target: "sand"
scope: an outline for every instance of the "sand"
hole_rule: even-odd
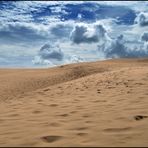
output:
[[[108,146],[112,147],[119,146],[148,146],[148,59],[120,59],[97,62],[90,62],[60,66],[55,68],[43,69],[0,69],[0,146],[19,146],[23,147],[44,146],[58,146],[62,147],[79,146]]]

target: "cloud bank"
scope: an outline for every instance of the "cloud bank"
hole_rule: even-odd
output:
[[[102,2],[92,1],[84,1],[78,2],[70,1],[66,2],[62,1],[43,2],[37,1],[8,1],[10,2],[0,1],[0,45],[0,66],[5,66],[9,65],[14,66],[19,64],[22,65],[26,62],[26,67],[35,66],[52,66],[77,62],[98,60],[110,58],[127,57],[144,57],[148,56],[148,8],[148,2],[139,1],[123,3],[122,1],[115,2],[107,1]]]
[[[41,47],[39,51],[38,52],[38,53],[33,60],[33,63],[37,65],[46,65],[53,66],[65,64],[72,63],[76,63],[86,61],[81,57],[76,55],[72,55],[66,54],[63,52],[59,46],[60,45],[53,44],[55,45],[52,45],[49,43]]]

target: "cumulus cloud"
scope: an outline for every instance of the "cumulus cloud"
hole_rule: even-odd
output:
[[[67,54],[63,52],[59,46],[59,45],[54,44],[54,45],[49,44],[45,44],[45,45],[41,47],[42,48],[38,51],[38,55],[35,56],[33,60],[32,59],[33,64],[38,65],[44,65],[53,66],[65,64],[72,63],[76,63],[85,61],[85,59],[80,56],[74,54],[74,55]]]
[[[143,45],[133,47],[133,48],[129,45],[127,44],[127,40],[125,40],[123,35],[119,35],[116,39],[112,39],[112,41],[109,41],[105,44],[100,45],[102,46],[98,46],[98,50],[103,52],[106,57],[109,58],[125,58],[142,57],[147,57],[148,55],[148,49],[146,44],[141,44]]]
[[[86,1],[78,2],[32,2],[6,2],[2,1],[0,5],[0,53],[4,52],[6,56],[1,55],[1,63],[5,61],[10,61],[10,57],[14,56],[19,59],[21,64],[25,62],[21,59],[23,54],[30,57],[28,61],[31,63],[32,58],[35,57],[32,62],[36,65],[57,65],[67,63],[80,62],[85,60],[87,61],[100,59],[102,55],[98,51],[102,51],[106,57],[130,57],[143,56],[147,55],[148,45],[147,29],[148,25],[148,12],[147,10],[148,2],[134,2],[136,3],[129,2],[125,4],[122,2],[84,2]],[[50,45],[45,45],[43,44],[50,41]],[[41,49],[37,49],[42,45],[44,45]],[[119,32],[123,35],[118,36]],[[137,18],[135,20],[136,14],[138,14]],[[134,24],[134,19],[136,23],[138,24]],[[61,46],[55,45],[57,43]],[[132,42],[130,45],[127,43]]]
[[[141,12],[137,17],[135,20],[136,24],[137,22],[141,27],[148,26],[148,13]]]
[[[123,36],[124,35],[120,35],[120,37],[119,35],[115,41],[112,41],[111,45],[107,53],[107,57],[111,56],[112,57],[126,57],[127,55],[127,47],[124,45],[125,43]]]
[[[106,31],[104,27],[102,26],[104,25],[98,24],[99,25],[94,24],[90,26],[88,26],[85,24],[80,24],[79,26],[79,24],[75,26],[71,33],[71,36],[70,37],[73,43],[77,44],[84,43],[91,43],[95,42],[94,43],[99,41],[104,38],[105,38],[106,34]]]
[[[146,41],[147,43],[148,39],[148,32],[144,33],[143,34],[141,37],[141,40],[144,41]]]
[[[38,54],[34,57],[33,61],[32,59],[33,64],[38,65],[44,65],[53,66],[62,64],[64,59],[64,53],[63,53],[58,45],[45,44],[45,45],[41,47],[41,48],[38,52]]]
[[[64,53],[63,53],[58,45],[45,44],[39,51],[39,56],[44,59],[49,60],[47,59],[53,60],[62,61],[64,56]]]

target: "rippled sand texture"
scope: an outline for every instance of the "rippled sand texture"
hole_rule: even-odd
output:
[[[97,62],[74,64],[61,66],[56,68],[44,69],[1,69],[0,72],[0,146],[148,146],[148,66],[148,59],[122,59],[118,60],[110,60],[101,62]]]

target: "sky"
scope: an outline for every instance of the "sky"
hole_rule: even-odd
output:
[[[104,60],[114,58],[148,57],[148,1],[0,1],[0,67],[35,67],[51,67],[66,64],[81,62]]]

